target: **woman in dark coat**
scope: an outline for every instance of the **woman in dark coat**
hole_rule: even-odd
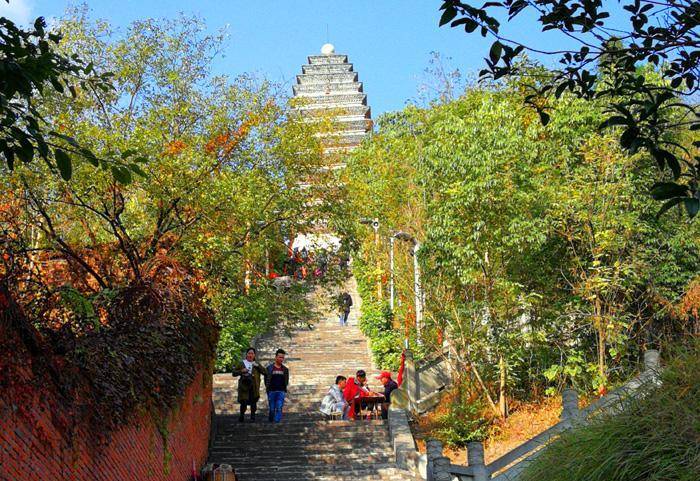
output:
[[[260,377],[266,374],[265,368],[256,361],[256,350],[251,347],[246,352],[245,358],[241,362],[236,364],[232,370],[232,374],[235,378],[240,376],[238,384],[238,401],[240,404],[240,410],[239,421],[243,422],[246,409],[250,406],[251,413],[250,417],[251,421],[255,421],[255,415],[260,394]]]

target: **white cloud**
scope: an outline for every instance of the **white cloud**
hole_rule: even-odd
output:
[[[0,0],[0,16],[8,18],[17,24],[23,26],[28,26],[32,24],[35,19],[32,17],[32,6],[30,0],[10,0],[9,4],[4,0]]]

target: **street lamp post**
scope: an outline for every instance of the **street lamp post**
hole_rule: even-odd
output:
[[[379,228],[380,226],[379,219],[375,218],[373,219],[365,218],[360,219],[360,223],[368,225],[371,225],[374,231],[374,239],[376,255],[377,271],[379,274],[381,271],[381,260],[379,256],[380,247]],[[383,297],[382,280],[380,275],[377,281],[377,298],[381,301]]]
[[[416,311],[416,321],[417,339],[420,344],[421,337],[421,330],[423,319],[423,292],[422,288],[419,263],[418,262],[418,252],[420,248],[420,243],[416,240],[413,247],[414,273],[414,283]]]
[[[394,300],[395,296],[394,287],[394,245],[395,239],[393,235],[390,238],[390,309],[393,314],[394,310]]]
[[[418,260],[418,252],[420,248],[420,243],[414,236],[402,231],[395,233],[392,237],[401,240],[413,243],[414,278],[415,311],[415,319],[417,336],[417,340],[420,344],[420,338],[423,315],[423,294],[420,273],[420,268]]]

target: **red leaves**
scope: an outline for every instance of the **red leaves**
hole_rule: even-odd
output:
[[[690,283],[687,290],[674,310],[677,317],[683,320],[690,321],[695,319],[696,325],[700,327],[700,276]],[[694,332],[697,336],[700,332]],[[696,331],[698,327],[695,328]]]

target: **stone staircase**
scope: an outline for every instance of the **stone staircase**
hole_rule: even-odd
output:
[[[342,480],[365,481],[415,480],[411,474],[396,467],[394,454],[386,421],[378,420],[346,421],[326,420],[319,411],[320,402],[337,375],[353,376],[357,369],[366,369],[372,389],[381,391],[381,385],[374,377],[378,371],[372,368],[367,342],[357,326],[360,300],[352,277],[345,288],[352,294],[354,304],[347,327],[339,326],[337,314],[326,305],[319,323],[308,329],[298,329],[288,334],[274,333],[258,342],[258,358],[265,366],[271,360],[276,349],[281,348],[287,352],[286,364],[290,370],[290,384],[282,424],[268,423],[266,395],[262,387],[256,422],[250,423],[248,414],[244,423],[238,422],[238,406],[236,402],[236,380],[229,374],[217,374],[214,379],[215,433],[209,455],[209,462],[231,464],[241,481]]]

